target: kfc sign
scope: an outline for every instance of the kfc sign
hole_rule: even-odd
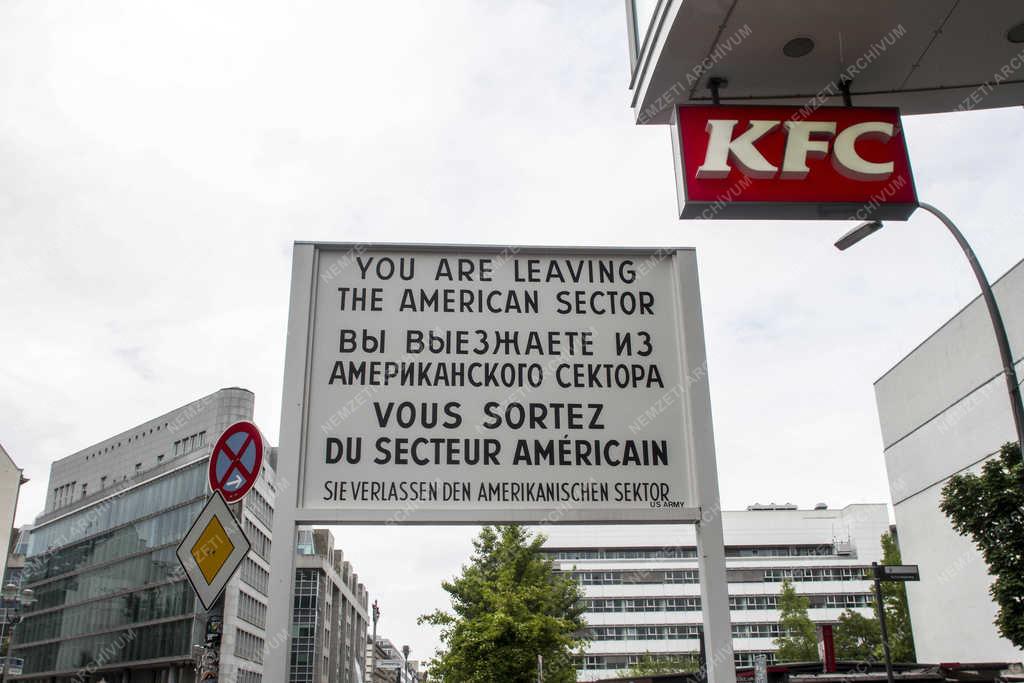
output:
[[[917,199],[898,110],[890,108],[807,108],[776,106],[680,106],[672,129],[681,218],[906,220],[917,206]]]

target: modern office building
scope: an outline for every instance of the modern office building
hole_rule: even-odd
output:
[[[368,609],[368,593],[341,550],[335,550],[333,535],[326,529],[299,528],[297,539],[289,678],[288,683],[362,683],[366,669]]]
[[[14,462],[4,448],[0,444],[0,549],[4,549],[0,556],[0,577],[4,574],[6,559],[6,551],[11,542],[20,488],[27,480],[23,477],[23,472]]]
[[[546,548],[559,571],[571,573],[585,591],[588,647],[579,665],[579,681],[590,681],[622,675],[645,656],[679,659],[698,656],[700,647],[701,604],[695,531],[691,525],[658,526],[548,527]],[[723,513],[735,664],[749,667],[760,653],[773,662],[774,640],[780,635],[778,601],[782,580],[790,579],[798,592],[810,598],[810,618],[817,623],[834,623],[846,608],[872,615],[872,583],[864,577],[872,562],[881,560],[880,537],[890,529],[886,505],[853,505],[833,511],[821,504],[812,510],[801,510],[791,505],[753,505],[745,511],[728,511]]]
[[[999,636],[993,623],[997,609],[988,592],[992,579],[979,552],[969,539],[958,534],[939,508],[941,489],[953,474],[976,470],[1006,442],[1017,440],[993,329],[984,302],[979,297],[961,310],[876,382],[875,388],[890,486],[904,561],[920,565],[921,581],[906,586],[918,657],[922,661],[1022,662],[1024,653]],[[1024,376],[1024,263],[1018,263],[993,286],[1010,339],[1018,374]]]
[[[58,683],[100,679],[113,683],[190,683],[195,680],[194,658],[207,641],[208,624],[219,646],[204,659],[219,666],[220,680],[251,683],[261,682],[266,635],[266,595],[270,569],[268,563],[275,488],[273,468],[276,454],[272,451],[254,488],[234,509],[253,548],[226,590],[221,604],[206,614],[180,568],[174,552],[208,498],[207,463],[213,442],[229,424],[253,418],[254,395],[246,389],[230,388],[221,390],[53,462],[45,510],[36,520],[29,537],[23,583],[34,590],[36,602],[14,631],[13,654],[24,658],[24,674],[14,679]]]

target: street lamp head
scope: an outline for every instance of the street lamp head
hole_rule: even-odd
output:
[[[842,236],[835,244],[836,248],[841,251],[845,250],[879,230],[883,227],[883,223],[877,220],[862,223]]]
[[[34,590],[30,588],[25,588],[21,593],[21,597],[20,602],[25,606],[29,606],[33,605],[36,601]]]
[[[5,599],[13,599],[17,596],[19,587],[13,583],[9,583],[3,586],[2,593],[2,597]]]

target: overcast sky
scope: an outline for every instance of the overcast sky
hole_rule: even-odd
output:
[[[894,224],[846,254],[832,248],[849,223],[683,222],[677,221],[668,129],[634,126],[627,103],[628,63],[622,0],[594,2],[277,3],[273,10],[248,2],[57,2],[9,0],[0,4],[0,441],[32,480],[23,490],[17,522],[29,522],[42,510],[49,462],[224,386],[245,386],[256,393],[256,421],[277,443],[291,251],[293,240],[684,246],[698,247],[722,493],[727,509],[768,501],[836,505],[889,501],[872,382],[975,295],[976,285],[962,256],[936,220],[925,214]],[[1024,111],[1018,109],[908,118],[906,127],[919,193],[959,221],[993,278],[1024,256],[1020,190],[1024,159]],[[435,635],[415,625],[415,616],[444,604],[439,582],[455,573],[468,554],[471,528],[338,529],[334,534],[384,612],[380,631],[422,658],[435,647]]]

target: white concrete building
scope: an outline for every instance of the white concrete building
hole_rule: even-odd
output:
[[[256,484],[241,503],[232,506],[253,548],[229,583],[220,607],[206,613],[181,569],[174,552],[209,496],[207,463],[214,442],[226,427],[239,420],[252,420],[254,395],[243,388],[224,389],[150,420],[52,463],[45,512],[36,519],[29,538],[23,584],[33,589],[38,600],[14,631],[13,655],[25,658],[24,674],[16,679],[55,682],[102,678],[110,683],[189,683],[195,680],[192,649],[206,640],[208,617],[222,617],[219,665],[221,680],[259,683],[267,644],[266,623],[271,528],[275,495],[274,452],[269,453]]]
[[[955,532],[939,507],[942,486],[955,473],[978,470],[983,462],[996,453],[1004,442],[1016,440],[1008,398],[993,330],[984,302],[979,297],[958,313],[877,381],[875,386],[889,480],[904,561],[921,565],[921,582],[908,584],[908,599],[919,661],[1022,661],[1024,653],[999,636],[993,623],[997,609],[987,592],[991,581],[986,565],[971,541]],[[993,286],[1009,335],[1018,373],[1024,372],[1024,262],[1019,263]]]
[[[591,643],[580,665],[579,680],[590,681],[618,676],[646,654],[677,658],[699,654],[698,630],[702,620],[695,534],[693,526],[678,525],[589,527],[555,526],[541,530],[550,537],[545,547],[554,556],[558,570],[572,573],[583,587],[587,601],[586,619]],[[819,623],[835,622],[848,607],[872,615],[872,583],[863,576],[873,561],[881,561],[880,537],[890,529],[887,506],[881,505],[851,505],[841,509],[798,510],[795,506],[753,506],[745,511],[727,511],[723,515],[734,651],[737,665],[751,666],[756,655],[765,654],[773,661],[774,639],[779,636],[777,600],[783,578],[790,578],[798,592],[810,597],[810,618]]]
[[[0,549],[4,549],[0,555],[0,578],[4,575],[7,557],[7,550],[10,546],[11,542],[20,488],[25,481],[22,470],[18,468],[4,448],[0,444]]]

